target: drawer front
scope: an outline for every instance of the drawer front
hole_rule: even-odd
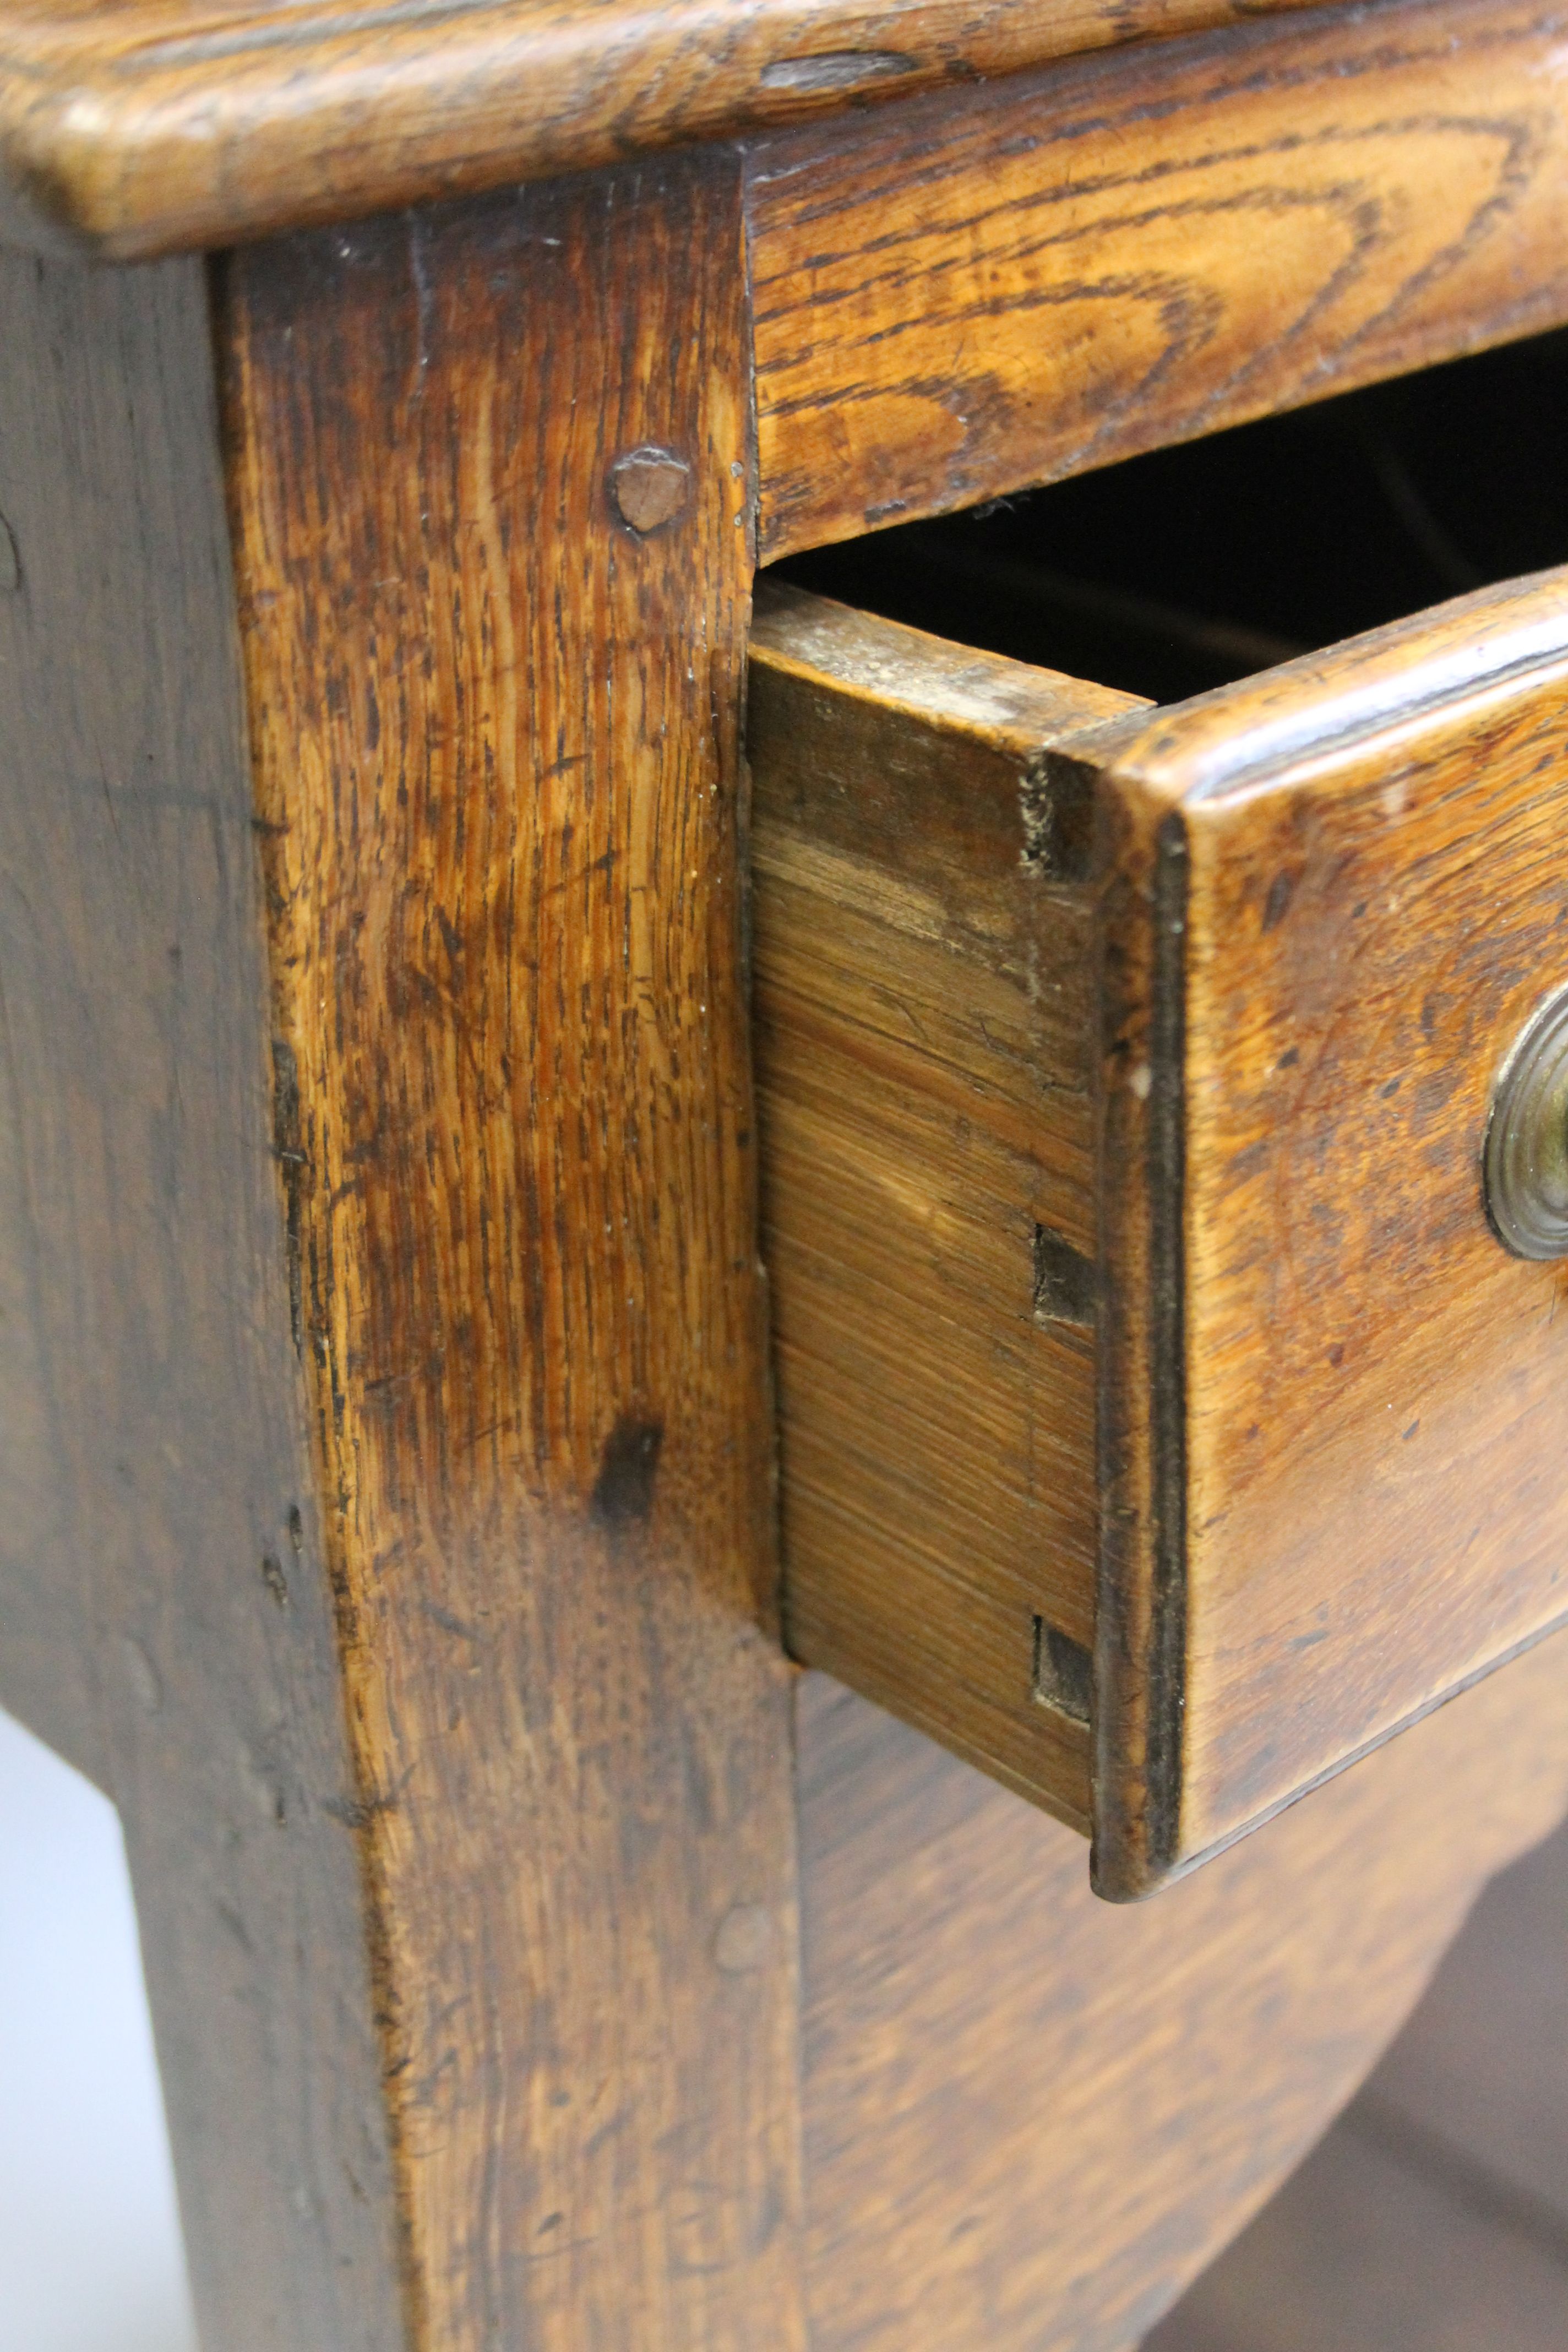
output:
[[[968,703],[946,683],[969,657],[790,595],[762,614],[752,684],[758,812],[759,1045],[778,1328],[790,1626],[796,1645],[1070,1818],[1091,1818],[1101,1890],[1134,1895],[1190,1865],[1552,1625],[1568,1607],[1568,1307],[1561,1265],[1512,1255],[1487,1214],[1482,1157],[1499,1076],[1531,1016],[1568,973],[1568,574],[1542,574],[1177,707],[1079,718],[1087,688],[995,660]]]

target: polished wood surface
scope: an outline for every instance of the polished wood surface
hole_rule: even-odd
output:
[[[205,2342],[226,2352],[389,2352],[403,2346],[397,2236],[331,1603],[289,1318],[268,1097],[267,1020],[250,789],[202,266],[185,261],[129,275],[0,257],[0,514],[12,562],[0,602],[0,1698],[113,1795],[126,1838],[196,2310]]]
[[[1521,0],[1384,0],[1382,5],[1288,18],[920,100],[871,118],[763,139],[752,151],[748,204],[755,291],[763,551],[776,555],[1061,476],[1557,322],[1568,316],[1568,114],[1557,69],[1563,19]]]
[[[1079,1840],[908,1730],[817,1676],[803,1685],[801,1786],[806,2000],[805,2111],[814,2352],[903,2352],[913,2340],[952,2352],[1127,2352],[1313,2142],[1399,2026],[1486,1876],[1553,1825],[1568,1798],[1568,1710],[1559,1636],[1474,1688],[1148,1906],[1107,1906],[1089,1894]]]
[[[277,1141],[353,1758],[413,2342],[450,2352],[503,2342],[727,2352],[799,2346],[795,1863],[786,1665],[759,1622],[771,1603],[770,1470],[746,1033],[737,957],[739,708],[749,580],[743,288],[737,173],[725,156],[689,158],[236,255],[220,279],[226,423],[275,1007]]]
[[[1496,1076],[1529,1014],[1564,977],[1568,889],[1555,849],[1568,809],[1561,733],[1568,703],[1568,574],[1557,571],[1473,597],[1105,732],[1070,779],[1097,788],[1104,895],[1100,1444],[1104,1517],[1097,1635],[1096,1867],[1108,1892],[1134,1892],[1215,1846],[1563,1615],[1560,1537],[1568,1506],[1568,1336],[1563,1266],[1512,1258],[1489,1229],[1481,1191],[1481,1150]]]
[[[1088,1723],[1038,1702],[1039,1622],[1088,1653],[1093,1643],[1097,1520],[1094,1451],[1093,921],[1087,885],[1051,870],[1039,782],[1044,747],[1085,725],[1140,707],[1126,696],[960,647],[768,582],[759,587],[749,687],[749,752],[754,782],[755,1032],[779,1424],[787,1642],[796,1656],[834,1672],[1083,1829],[1089,1818]],[[1081,1271],[1081,1296],[1057,1313],[1037,1295],[1042,1243]]]
[[[642,8],[624,0],[12,0],[0,21],[0,216],[12,238],[48,246],[65,241],[123,258],[234,240],[621,161],[639,152],[847,109],[922,88],[955,86],[1084,49],[1246,18],[1296,0],[668,0]]]

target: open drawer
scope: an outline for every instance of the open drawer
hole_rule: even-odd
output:
[[[787,1640],[796,1654],[843,1677],[1092,1835],[1097,1885],[1134,1895],[1210,1853],[1568,1614],[1568,1023],[1542,1011],[1568,982],[1568,568],[1515,579],[1237,682],[1163,707],[763,582],[750,685],[758,1066],[781,1433]]]

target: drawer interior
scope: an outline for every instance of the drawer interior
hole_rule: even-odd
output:
[[[782,1456],[786,1635],[797,1656],[837,1673],[1059,1815],[1087,1829],[1095,1811],[1089,1718],[1100,1533],[1096,1442],[1100,1211],[1094,1170],[1095,921],[1084,838],[1061,796],[1030,799],[1039,748],[1152,703],[1176,703],[1479,588],[1568,559],[1568,484],[1558,457],[1568,408],[1568,335],[1550,335],[1105,469],[1002,503],[795,556],[760,581],[749,718],[754,808],[754,966],[765,1250],[773,1289]]]
[[[1557,331],[1132,460],[972,511],[900,527],[791,559],[776,573],[824,594],[943,636],[1168,702],[1229,682],[1469,591],[1568,560],[1568,476],[1560,455],[1568,417],[1568,332]]]

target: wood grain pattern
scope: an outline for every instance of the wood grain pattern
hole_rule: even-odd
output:
[[[205,2342],[230,2352],[390,2352],[406,2343],[336,1637],[289,1315],[268,1097],[267,992],[206,306],[199,264],[104,273],[0,254],[0,509],[16,567],[0,597],[0,1681],[5,1703],[98,1777],[118,1802],[132,1874],[193,2285]]]
[[[1508,1256],[1487,1224],[1479,1155],[1496,1074],[1528,1014],[1567,974],[1568,892],[1557,848],[1568,813],[1568,574],[1558,571],[1481,594],[1151,717],[1113,725],[1084,756],[1100,792],[1104,907],[1100,1387],[1102,1550],[1097,1637],[1097,1869],[1108,1892],[1132,1892],[1204,1853],[1562,1617],[1568,1484],[1568,1340],[1563,1268]]]
[[[730,2352],[799,2345],[794,1853],[786,1667],[756,1620],[770,1600],[769,1473],[746,1041],[737,948],[738,716],[749,581],[744,299],[735,165],[702,156],[238,254],[221,279],[231,478],[276,990],[279,1131],[347,1685],[411,2294],[430,2347],[620,2345]],[[616,518],[614,461],[652,444],[689,469],[686,509],[645,537]]]
[[[866,104],[889,95],[1010,71],[1070,52],[1250,16],[1287,0],[663,0],[656,9],[616,0],[12,0],[0,25],[0,215],[14,237],[47,245],[63,238],[125,257],[240,238],[623,160],[637,152]]]
[[[1043,481],[1568,319],[1568,119],[1560,61],[1565,19],[1553,8],[1513,0],[1383,0],[1383,5],[1318,12],[916,100],[866,121],[776,134],[755,147],[748,202],[755,288],[763,549],[773,555]]]
[[[1094,1249],[1092,909],[1086,888],[1025,857],[1044,747],[1089,722],[1138,708],[1128,697],[978,654],[773,583],[759,592],[749,683],[749,751],[754,781],[755,1028],[779,1419],[787,1641],[795,1656],[831,1670],[1082,1827],[1089,1826],[1089,1729],[1035,1696],[1037,1617],[1086,1650],[1092,1644],[1096,1544],[1092,1328],[1036,1312],[1038,1233],[1089,1274]]]
[[[805,1679],[800,1726],[812,2317],[816,2352],[903,2352],[915,2340],[953,2352],[1127,2352],[1311,2144],[1402,2021],[1483,1879],[1550,1827],[1568,1800],[1568,1722],[1561,1636],[1515,1662],[1148,1906],[1110,1907],[1090,1897],[1078,1839],[868,1706],[815,1675]]]

